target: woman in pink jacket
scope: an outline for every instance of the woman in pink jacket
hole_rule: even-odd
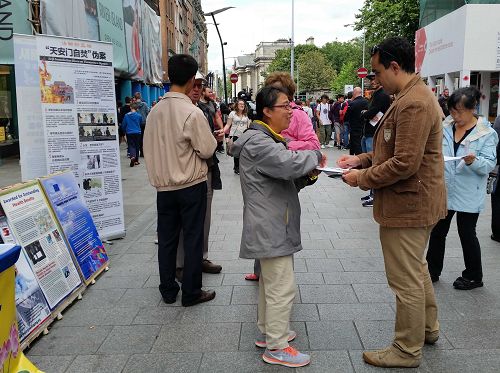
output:
[[[287,148],[294,151],[301,150],[320,150],[320,144],[317,136],[313,128],[311,120],[305,111],[299,106],[295,104],[294,97],[296,89],[296,85],[289,73],[281,72],[273,72],[265,79],[265,86],[272,86],[281,89],[286,92],[292,108],[292,117],[288,128],[280,133],[287,141]],[[254,273],[245,275],[245,279],[251,281],[258,281],[260,272],[260,265],[258,260],[255,260],[254,267]]]

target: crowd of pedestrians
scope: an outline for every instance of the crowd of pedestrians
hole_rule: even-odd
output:
[[[301,249],[299,192],[302,188],[313,187],[320,173],[316,168],[326,166],[326,157],[321,150],[334,147],[343,152],[336,165],[345,170],[342,177],[347,185],[371,191],[362,201],[364,207],[373,207],[373,217],[379,225],[387,282],[396,295],[396,317],[393,343],[383,349],[363,352],[364,362],[381,367],[416,367],[421,364],[423,344],[433,345],[439,338],[438,306],[432,283],[438,281],[443,266],[446,238],[453,216],[457,215],[458,230],[464,255],[465,269],[452,286],[459,290],[469,290],[483,285],[480,247],[475,228],[490,183],[493,209],[500,206],[500,192],[496,191],[496,171],[500,118],[495,128],[475,112],[480,96],[476,88],[461,88],[438,99],[415,72],[414,48],[404,39],[396,37],[385,40],[371,49],[371,99],[367,100],[359,86],[347,95],[337,94],[334,101],[324,94],[317,102],[295,100],[296,84],[288,73],[276,72],[267,76],[263,88],[257,93],[254,111],[243,98],[229,107],[219,103],[200,72],[196,60],[188,55],[179,54],[170,58],[168,68],[171,90],[148,111],[137,94],[122,107],[119,120],[128,142],[131,161],[139,163],[141,137],[143,133],[144,154],[149,181],[157,189],[159,290],[165,303],[174,303],[182,286],[182,305],[187,307],[215,299],[215,291],[202,288],[202,273],[219,273],[223,268],[209,260],[208,246],[213,190],[222,189],[217,153],[226,138],[226,150],[234,159],[234,173],[239,176],[243,198],[243,222],[240,257],[254,260],[254,272],[244,277],[259,283],[257,328],[262,333],[254,345],[264,349],[262,359],[269,364],[299,367],[309,364],[311,358],[290,345],[298,334],[290,328],[290,317],[296,290],[292,256]],[[492,217],[492,239],[500,242],[500,214],[498,210]]]

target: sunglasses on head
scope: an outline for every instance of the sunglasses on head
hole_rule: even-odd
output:
[[[398,61],[398,58],[391,53],[381,48],[380,46],[376,45],[374,46],[373,46],[371,50],[370,55],[373,56],[378,52],[380,54],[384,53],[394,59],[394,61]]]

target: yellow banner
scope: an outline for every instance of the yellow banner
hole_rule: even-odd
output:
[[[16,315],[15,296],[15,266],[11,267],[0,273],[0,289],[3,289],[0,293],[0,372],[25,373],[43,373],[34,366],[24,355],[20,349],[19,338]]]

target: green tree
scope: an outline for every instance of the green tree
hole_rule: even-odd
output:
[[[351,61],[344,64],[338,74],[335,78],[331,86],[333,92],[338,93],[344,93],[344,85],[355,85],[359,82],[359,78],[357,78],[356,67],[352,61]]]
[[[284,71],[289,72],[291,68],[291,52],[289,47],[285,49],[276,50],[275,57],[267,69],[267,73],[271,73],[277,71]],[[294,50],[295,62],[297,62],[302,55],[309,52],[313,51],[317,51],[320,49],[314,45],[301,44],[296,46]]]
[[[401,36],[407,38],[410,42],[414,43],[415,33],[419,26],[419,0],[365,0],[363,7],[360,9],[360,13],[356,15],[355,30],[366,30],[366,41],[367,45],[371,46],[381,42],[384,39],[391,36]]]
[[[347,42],[341,42],[337,41],[331,42],[326,43],[321,49],[330,64],[335,71],[340,71],[345,63],[352,62],[356,66],[361,66],[362,62],[362,38],[358,38]]]
[[[299,87],[300,91],[307,91],[316,89],[327,88],[331,86],[332,82],[336,75],[335,71],[328,62],[324,54],[320,50],[316,49],[317,50],[311,50],[300,55],[297,62],[299,82]]]

